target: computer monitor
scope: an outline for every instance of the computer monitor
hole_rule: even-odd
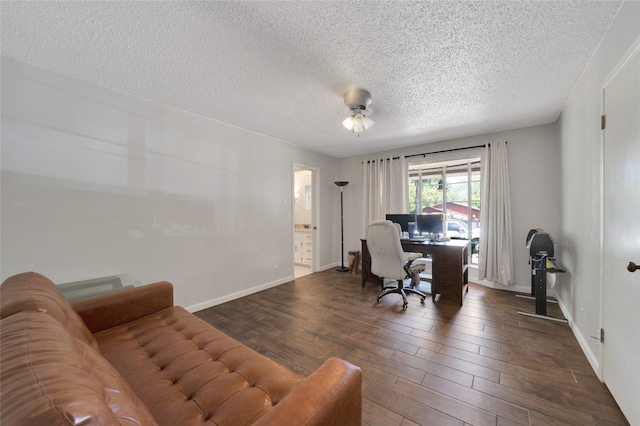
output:
[[[408,227],[408,222],[416,222],[416,214],[387,214],[385,219],[400,224],[403,232],[409,232]]]
[[[436,213],[438,214],[423,214],[417,215],[417,228],[420,233],[425,234],[443,234],[443,221],[442,214]]]

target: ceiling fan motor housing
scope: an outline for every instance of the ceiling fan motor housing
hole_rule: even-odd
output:
[[[352,110],[358,109],[365,110],[372,102],[371,95],[368,91],[361,89],[357,89],[348,91],[344,95],[344,104]]]

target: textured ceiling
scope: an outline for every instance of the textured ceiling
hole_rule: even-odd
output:
[[[431,2],[369,1],[133,2],[1,2],[2,55],[268,135],[338,158],[434,141],[552,122],[556,120],[573,88],[619,9],[621,1],[435,1]],[[341,95],[352,86],[371,91],[374,126],[357,138],[340,125],[348,113]]]

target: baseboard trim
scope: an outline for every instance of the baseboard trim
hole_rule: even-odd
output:
[[[470,282],[490,288],[508,291],[516,293],[521,293],[530,294],[531,290],[530,286],[523,286],[517,285],[507,286],[500,284],[498,284],[484,280],[481,280],[476,277],[470,276],[469,279]],[[555,295],[548,291],[548,296],[554,297]]]
[[[192,305],[185,307],[186,310],[192,313],[240,298],[252,294],[292,281],[295,278],[292,276],[288,276],[283,278],[247,289],[227,295]]]
[[[531,294],[531,287],[529,282],[527,285],[518,285],[516,284],[508,286],[492,282],[482,279],[478,279],[478,269],[477,265],[470,265],[468,271],[469,269],[469,281],[486,287],[495,289],[504,290],[517,293]],[[547,290],[547,296],[551,297],[555,297],[555,292]]]
[[[215,306],[255,293],[290,282],[295,279],[292,275],[270,282],[266,283],[247,289],[227,295],[217,298],[209,300],[185,307],[185,309],[192,313]],[[319,271],[323,271],[341,266],[341,263],[337,262],[332,264],[320,267]]]
[[[565,305],[562,300],[558,300],[558,304],[564,316],[568,321],[568,323],[582,350],[591,366],[598,378],[602,381],[600,370],[599,361],[598,357],[593,352],[590,348],[588,342],[587,337],[585,337],[575,323],[569,311]]]
[[[338,268],[336,267],[343,265],[339,262],[334,262],[334,263],[327,265],[319,267],[318,272],[324,271],[327,270],[334,268]]]

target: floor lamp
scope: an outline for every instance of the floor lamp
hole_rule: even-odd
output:
[[[347,267],[345,267],[344,260],[344,235],[343,212],[343,189],[350,182],[342,181],[337,181],[333,182],[340,188],[341,212],[341,245],[342,259],[342,263],[341,267],[337,268],[336,271],[341,272],[347,272],[351,270]]]

